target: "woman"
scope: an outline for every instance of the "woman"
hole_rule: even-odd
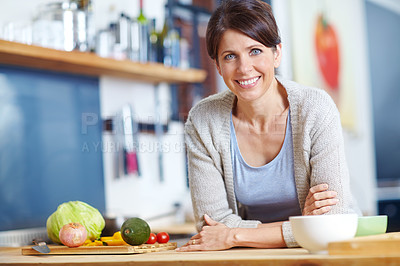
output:
[[[212,15],[208,24],[206,39],[208,52],[229,90],[209,97],[201,101],[191,110],[185,128],[185,135],[188,158],[189,177],[192,200],[198,233],[177,251],[220,250],[238,246],[266,248],[292,247],[297,246],[287,217],[298,215],[312,215],[359,212],[353,202],[349,186],[349,176],[345,158],[339,113],[332,99],[323,90],[301,86],[294,82],[275,76],[275,69],[279,66],[282,54],[280,37],[270,6],[259,0],[225,1]]]

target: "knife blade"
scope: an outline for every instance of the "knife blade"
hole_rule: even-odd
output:
[[[33,239],[33,241],[32,242],[36,245],[32,246],[32,250],[33,249],[41,253],[50,253],[50,250],[45,241],[38,239]]]

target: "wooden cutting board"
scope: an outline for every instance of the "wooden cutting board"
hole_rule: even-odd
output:
[[[153,244],[144,244],[137,246],[126,245],[118,246],[82,246],[74,248],[70,248],[66,246],[60,245],[47,245],[50,249],[50,253],[44,254],[32,249],[32,246],[24,247],[22,249],[22,255],[87,255],[94,254],[92,255],[111,254],[132,254],[154,252],[169,250],[174,250],[177,246],[177,242],[168,242],[170,243],[160,244],[157,243]]]
[[[400,232],[396,232],[390,233],[370,236],[358,237],[346,241],[334,242],[329,243],[328,247],[328,251],[330,255],[369,255],[373,256],[378,255],[400,255]]]

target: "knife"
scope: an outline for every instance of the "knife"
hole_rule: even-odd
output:
[[[50,250],[45,241],[38,239],[33,239],[33,241],[32,242],[36,245],[32,246],[32,250],[33,249],[41,253],[50,253]]]
[[[163,159],[162,143],[163,139],[163,131],[161,119],[161,115],[159,93],[160,89],[159,88],[160,85],[155,85],[155,116],[159,118],[158,121],[156,118],[155,123],[155,131],[158,144],[160,148],[158,150],[158,154],[159,174],[159,179],[161,183],[164,181]]]

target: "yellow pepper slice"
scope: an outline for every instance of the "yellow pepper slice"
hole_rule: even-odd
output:
[[[114,240],[115,238],[111,236],[107,236],[105,237],[101,237],[100,240],[103,241]]]
[[[89,244],[93,242],[89,239],[85,240],[85,241],[83,245],[84,246],[88,245]]]
[[[113,236],[114,239],[121,239],[122,240],[121,232],[119,231],[118,231],[114,233]]]
[[[103,241],[97,240],[92,241],[90,240],[86,240],[84,244],[82,245],[85,246],[102,246],[104,245]]]
[[[113,246],[128,245],[122,238],[121,233],[122,232],[118,231],[114,233],[113,236],[104,236],[99,239],[101,240],[96,240],[92,241],[88,239],[88,241],[87,239],[83,245],[84,246]]]
[[[115,239],[111,240],[105,240],[104,242],[109,246],[113,246],[128,245],[124,240],[120,239]]]

